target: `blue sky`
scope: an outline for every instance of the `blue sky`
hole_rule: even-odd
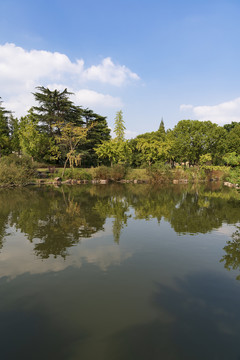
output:
[[[127,138],[143,132],[156,130],[163,116],[166,128],[173,128],[179,120],[186,118],[212,121],[221,124],[240,120],[240,74],[239,70],[240,48],[240,1],[232,0],[225,1],[205,0],[198,1],[156,0],[124,0],[118,1],[100,0],[77,1],[35,0],[0,0],[0,94],[5,106],[20,116],[34,103],[32,93],[35,86],[42,85],[60,89],[66,87],[75,93],[74,102],[108,117],[109,126],[113,127],[115,113],[122,108],[127,130]]]

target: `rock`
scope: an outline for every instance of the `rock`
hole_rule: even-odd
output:
[[[53,181],[57,181],[57,182],[61,181],[61,177],[57,177],[53,179],[55,180]]]
[[[173,184],[178,184],[180,182],[176,179],[174,179],[173,182]]]
[[[102,179],[98,182],[101,184],[107,184],[108,182],[108,180],[104,179]]]

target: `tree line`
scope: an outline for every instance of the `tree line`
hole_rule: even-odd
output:
[[[92,110],[75,105],[70,99],[71,93],[66,89],[62,91],[56,90],[52,91],[40,85],[33,94],[38,105],[29,109],[27,115],[18,119],[14,117],[12,113],[4,108],[2,100],[0,103],[0,157],[14,153],[30,155],[33,160],[50,164],[57,164],[65,167],[69,165],[86,167],[119,163],[134,167],[146,167],[155,164],[168,163],[173,166],[177,163],[186,163],[193,165],[208,163],[215,165],[240,165],[240,122],[234,122],[220,126],[209,121],[187,120],[180,120],[173,129],[166,130],[162,119],[158,130],[142,134],[130,140],[125,140],[125,128],[122,111],[118,111],[115,119],[114,138],[111,138],[106,117],[97,114]]]

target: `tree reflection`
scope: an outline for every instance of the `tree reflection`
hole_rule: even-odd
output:
[[[240,269],[240,226],[237,226],[237,230],[232,234],[232,240],[227,241],[227,244],[223,249],[226,253],[219,262],[225,262],[224,267],[228,270],[233,270]],[[240,281],[240,275],[239,275],[235,278]]]
[[[156,218],[159,223],[162,218],[170,223],[176,232],[180,234],[187,234],[205,233],[221,226],[223,222],[234,224],[240,220],[239,205],[240,196],[235,189],[213,190],[204,186],[162,186],[154,187],[150,185],[114,185],[101,186],[78,186],[54,188],[26,188],[0,191],[0,203],[5,205],[0,207],[0,248],[2,247],[9,225],[26,235],[30,242],[33,242],[36,255],[43,259],[53,256],[66,258],[69,249],[80,242],[82,238],[88,238],[103,229],[107,218],[113,218],[112,234],[115,242],[119,243],[122,229],[127,223],[133,208],[135,220]],[[236,237],[233,243],[227,245],[225,251],[231,255],[235,248],[236,255],[239,248]],[[236,263],[237,256],[233,255],[226,263],[227,269],[231,264],[230,259],[234,258]]]

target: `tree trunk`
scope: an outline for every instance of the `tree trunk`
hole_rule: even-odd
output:
[[[68,160],[68,158],[67,158],[64,164],[63,172],[62,173],[62,178],[64,175],[65,171]]]

